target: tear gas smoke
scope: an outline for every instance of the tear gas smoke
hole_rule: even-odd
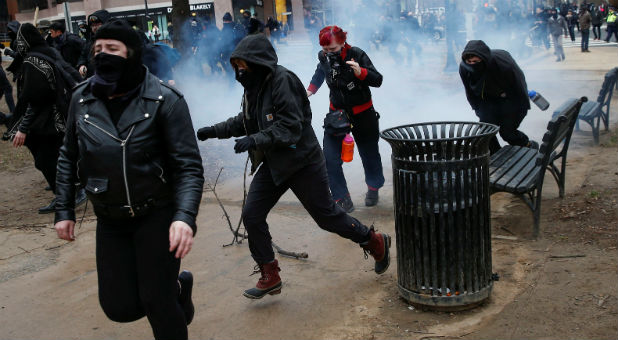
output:
[[[535,106],[529,111],[520,128],[533,139],[540,140],[553,111],[569,97],[556,84],[547,78],[547,72],[537,72],[554,63],[549,53],[529,46],[532,12],[518,7],[490,11],[480,7],[469,13],[466,9],[454,7],[429,11],[415,8],[403,15],[376,1],[356,1],[352,8],[348,0],[338,0],[333,3],[334,13],[332,17],[325,15],[321,19],[326,19],[322,26],[335,24],[348,32],[348,43],[365,51],[384,78],[383,86],[372,89],[374,107],[380,114],[380,129],[405,124],[435,121],[478,121],[466,99],[458,71],[462,50],[468,39],[484,39],[491,49],[505,49],[511,53],[526,75],[528,88],[541,92],[551,103],[551,108],[543,113]],[[180,67],[176,75],[178,85],[187,99],[196,128],[217,123],[237,114],[240,110],[242,87],[220,75],[211,76],[207,66],[203,65],[205,76],[201,69],[189,64]],[[310,29],[308,38],[291,36],[286,43],[276,45],[280,64],[297,74],[307,88],[317,65],[318,39],[316,31]],[[325,82],[318,92],[310,98],[313,115],[312,125],[321,143],[323,133],[322,123],[329,106],[329,90]],[[200,144],[204,149],[205,162],[208,162],[210,151],[224,155],[227,168],[243,169],[245,156],[236,156],[232,149],[232,141],[226,143],[209,141]],[[390,172],[390,148],[381,140],[380,147],[386,175]],[[351,166],[362,184],[362,165],[357,154]],[[447,73],[447,52],[451,52],[454,64]],[[453,44],[452,51],[447,48],[446,41]],[[296,19],[296,25],[302,24],[302,20]],[[453,28],[448,22],[458,22]],[[572,89],[573,97],[578,89]],[[224,72],[234,72],[228,68]]]

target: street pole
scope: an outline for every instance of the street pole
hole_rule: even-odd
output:
[[[143,30],[144,30],[145,33],[148,29],[148,21],[149,13],[147,1],[148,0],[144,0],[145,8],[144,26]]]
[[[64,6],[65,26],[69,33],[73,33],[73,28],[71,22],[71,17],[70,13],[69,4],[66,0],[63,5],[65,5]]]

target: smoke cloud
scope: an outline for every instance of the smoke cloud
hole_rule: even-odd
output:
[[[516,7],[496,9],[476,8],[471,12],[455,7],[426,10],[414,8],[402,15],[377,1],[356,1],[356,6],[350,7],[350,1],[339,0],[334,2],[335,13],[333,22],[328,21],[324,24],[336,24],[348,32],[348,43],[365,50],[384,79],[381,88],[372,88],[374,107],[381,115],[380,130],[399,125],[437,121],[479,121],[467,102],[458,72],[461,52],[468,39],[483,39],[492,48],[505,49],[511,53],[526,75],[528,87],[543,94],[551,103],[550,110],[542,112],[533,105],[520,128],[533,139],[540,140],[551,117],[551,112],[569,97],[537,71],[554,65],[550,53],[543,48],[530,46],[530,29],[534,20],[531,9]],[[191,65],[183,65],[176,74],[176,79],[189,104],[196,129],[223,121],[239,112],[242,95],[241,86],[220,74],[210,75],[208,66],[204,65],[205,73]],[[318,38],[315,30],[310,31],[309,40],[292,37],[285,43],[276,45],[280,64],[297,74],[307,88],[317,65]],[[245,155],[234,155],[233,142],[209,141],[200,143],[206,164],[213,159],[225,159],[226,172],[243,170]],[[321,143],[323,134],[323,119],[329,107],[329,90],[325,83],[310,99],[313,116],[312,125]],[[362,165],[357,152],[354,163],[345,166],[346,172],[359,176],[353,183],[362,184]],[[385,141],[379,141],[388,184],[390,169],[390,149]],[[450,52],[451,64],[447,64],[447,52]],[[577,89],[572,90],[575,97]]]

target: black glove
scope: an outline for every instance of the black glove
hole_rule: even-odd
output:
[[[208,127],[206,127],[200,128],[197,132],[197,138],[202,141],[206,140],[210,138],[215,138],[216,136],[216,131],[213,125]]]
[[[234,149],[236,153],[241,153],[246,151],[256,146],[255,140],[248,136],[240,139],[235,139],[236,145],[235,143]]]

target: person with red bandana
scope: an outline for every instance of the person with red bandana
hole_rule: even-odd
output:
[[[319,42],[323,50],[318,52],[318,65],[307,91],[308,96],[315,94],[325,80],[330,90],[330,114],[339,110],[344,111],[351,123],[350,131],[354,137],[364,167],[365,179],[368,189],[365,199],[365,206],[375,206],[378,201],[378,190],[384,185],[384,179],[381,158],[378,147],[379,135],[379,114],[374,110],[370,87],[381,87],[383,76],[377,71],[367,54],[360,48],[351,46],[346,42],[347,33],[337,26],[326,26],[319,32]],[[325,123],[323,147],[329,179],[329,183],[333,199],[347,212],[352,212],[354,208],[347,186],[342,167],[341,150],[345,132],[338,131],[333,134]]]

